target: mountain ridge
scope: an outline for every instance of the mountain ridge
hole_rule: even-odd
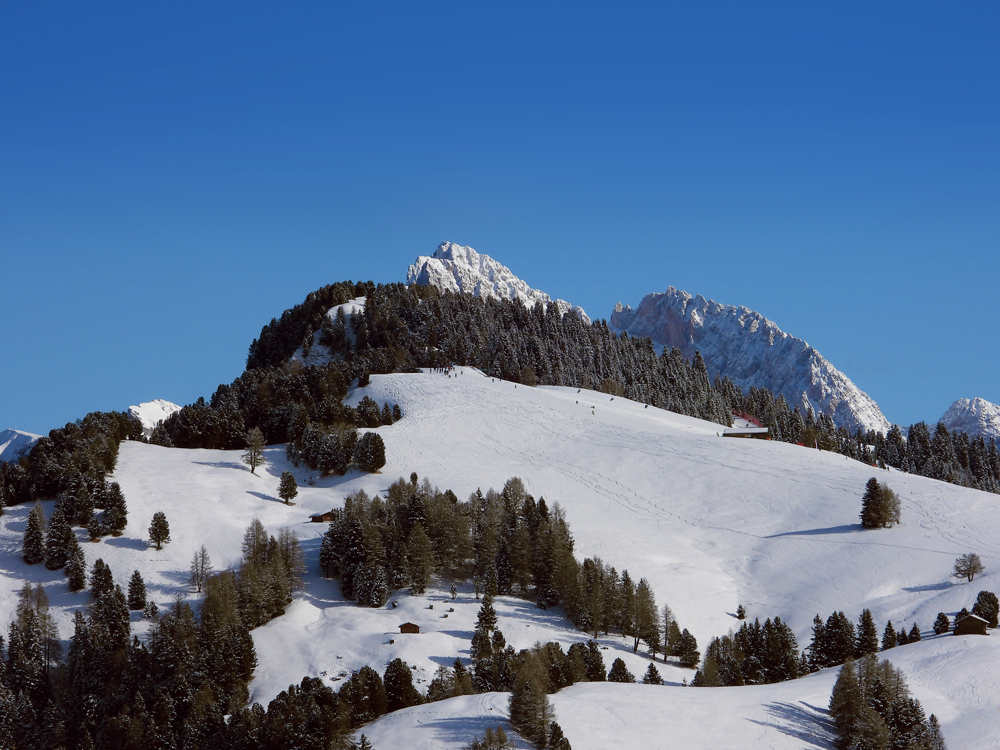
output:
[[[966,433],[971,437],[980,436],[987,440],[991,438],[1000,440],[1000,406],[981,398],[977,397],[972,399],[960,398],[953,403],[938,421],[943,424],[951,432],[958,430]]]
[[[752,387],[763,387],[784,397],[790,406],[830,415],[836,424],[853,431],[858,428],[886,433],[891,425],[873,400],[807,342],[783,331],[773,322],[761,314],[742,306],[725,305],[669,286],[666,292],[647,294],[635,309],[621,303],[616,304],[610,320],[611,328],[635,336],[648,337],[661,346],[678,348],[688,360],[700,351],[711,377],[723,374],[745,391]]]
[[[553,301],[564,315],[571,311],[588,323],[592,321],[582,308],[560,299],[553,300],[549,294],[531,287],[508,268],[488,255],[476,251],[472,248],[445,241],[441,243],[433,255],[418,257],[415,263],[408,267],[406,284],[431,285],[447,291],[470,293],[475,296],[486,298],[520,299],[528,308],[538,302],[545,304]]]

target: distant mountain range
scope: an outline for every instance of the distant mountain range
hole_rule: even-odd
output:
[[[949,431],[962,431],[972,436],[980,435],[987,440],[991,438],[1000,440],[1000,406],[980,398],[969,399],[963,398],[954,402],[939,421],[945,425]]]
[[[408,268],[407,284],[431,285],[443,290],[467,293],[484,298],[520,299],[528,308],[538,302],[545,304],[553,300],[547,293],[531,287],[508,268],[487,255],[476,252],[473,248],[461,246],[450,242],[443,242],[432,256],[421,256]],[[573,312],[589,323],[590,319],[584,310],[563,300],[554,300],[562,313]]]
[[[41,436],[10,428],[0,432],[0,461],[15,463],[24,455],[28,453]]]

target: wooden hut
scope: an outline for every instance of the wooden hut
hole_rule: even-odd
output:
[[[314,514],[310,516],[310,521],[314,523],[331,522],[334,517],[333,511],[329,511],[324,513]]]
[[[954,632],[955,635],[987,635],[988,620],[973,614],[968,614],[955,621]]]
[[[399,629],[401,634],[411,633],[415,634],[419,634],[420,630],[418,625],[411,622],[400,624]]]

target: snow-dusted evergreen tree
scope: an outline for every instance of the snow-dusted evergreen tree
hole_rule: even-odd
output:
[[[66,568],[67,581],[71,592],[81,591],[86,585],[86,563],[83,551],[74,534],[74,542]]]
[[[393,711],[419,704],[422,697],[413,685],[411,668],[401,659],[396,658],[387,665],[383,680],[385,688],[387,704],[387,711]]]
[[[288,505],[298,494],[296,481],[294,475],[289,471],[283,471],[280,478],[278,493],[279,497]]]
[[[360,471],[375,473],[386,464],[385,447],[384,442],[380,435],[374,432],[369,432],[360,436],[354,447],[353,462]]]
[[[857,634],[854,652],[855,658],[859,658],[867,654],[877,652],[879,648],[878,634],[876,625],[870,609],[865,608],[860,615],[857,630]]]
[[[23,539],[22,556],[25,562],[32,565],[43,562],[46,556],[45,535],[45,525],[44,512],[40,503],[36,502],[32,509],[29,513]]]
[[[893,648],[897,645],[897,634],[892,624],[891,620],[889,620],[883,632],[881,647],[882,646],[882,651]]]
[[[607,678],[607,682],[631,683],[635,683],[635,677],[628,669],[621,657],[615,659],[608,673]]]
[[[941,635],[948,632],[951,628],[951,623],[947,615],[943,612],[939,612],[935,620],[933,627],[934,633],[937,635]]]
[[[139,571],[135,570],[130,579],[128,586],[128,591],[127,602],[129,610],[143,610],[147,603],[145,583]]]
[[[433,550],[431,542],[424,529],[423,524],[417,523],[412,527],[406,546],[407,565],[409,574],[411,592],[418,595],[422,595],[430,581],[433,570]]]
[[[168,522],[164,513],[158,510],[153,516],[149,529],[150,540],[155,546],[157,550],[162,550],[162,545],[170,540],[170,532]]]
[[[643,684],[660,685],[664,684],[662,677],[653,662],[650,662],[642,680]]]
[[[45,566],[50,570],[57,570],[63,568],[69,560],[72,544],[69,537],[74,536],[63,510],[58,504],[50,517],[46,537],[46,543]]]
[[[104,492],[105,514],[105,525],[112,536],[121,536],[127,524],[127,504],[118,482],[112,482],[107,485]]]
[[[998,625],[998,615],[1000,615],[1000,601],[994,593],[985,590],[978,593],[977,599],[971,610],[971,613],[987,620],[989,628],[996,628]]]

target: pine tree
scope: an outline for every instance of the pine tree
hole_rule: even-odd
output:
[[[407,564],[410,580],[410,588],[412,593],[422,595],[430,581],[433,570],[433,551],[430,539],[427,535],[422,524],[418,523],[412,527],[406,547],[407,551]]]
[[[362,471],[373,473],[378,472],[386,463],[384,440],[376,432],[369,432],[360,436],[355,445],[353,459],[355,466]]]
[[[911,643],[919,642],[921,639],[921,632],[919,627],[917,623],[914,623],[909,633],[908,638],[908,642]]]
[[[146,605],[146,588],[139,570],[134,570],[128,586],[128,608],[131,610],[143,610]]]
[[[149,530],[150,539],[155,545],[157,550],[161,550],[163,544],[170,540],[169,524],[164,513],[157,511],[153,516]]]
[[[36,502],[29,514],[23,538],[22,557],[26,563],[31,565],[44,562],[46,550],[45,541],[45,530],[44,512],[40,503]]]
[[[298,495],[296,481],[294,475],[289,471],[283,471],[280,479],[278,493],[279,497],[288,505]]]
[[[744,606],[741,604],[739,604],[736,613],[737,619],[742,620],[746,619],[746,612]]]
[[[897,644],[897,635],[891,621],[888,621],[882,637],[882,651],[894,648]]]
[[[947,615],[943,612],[939,612],[935,620],[933,627],[934,633],[937,635],[941,635],[948,632],[952,626]]]
[[[46,549],[45,566],[50,570],[57,570],[63,568],[69,560],[72,544],[70,537],[75,536],[66,519],[62,508],[57,505],[49,520],[48,529],[46,536]]]
[[[387,711],[390,712],[415,705],[421,703],[421,697],[413,685],[411,668],[401,659],[397,658],[388,663],[383,680],[385,688],[387,703]]]
[[[66,566],[66,570],[67,580],[70,591],[74,592],[82,590],[86,585],[86,563],[83,551],[79,543],[75,543],[71,552],[70,558]]]
[[[681,634],[679,661],[680,666],[688,668],[694,668],[698,665],[700,658],[696,639],[685,627]]]
[[[113,482],[106,485],[104,493],[105,510],[105,524],[110,534],[116,537],[121,536],[127,524],[127,507],[125,498],[118,483]]]
[[[252,427],[246,435],[246,450],[242,458],[242,462],[251,467],[251,472],[255,473],[256,468],[264,464],[265,460],[263,451],[266,445],[264,436],[261,430],[257,427]]]
[[[648,666],[647,670],[642,680],[644,684],[659,685],[663,685],[664,682],[654,663],[651,662]]]
[[[631,683],[635,683],[635,677],[627,668],[623,660],[620,657],[615,659],[607,676],[607,682]]]
[[[995,628],[998,626],[998,615],[1000,615],[1000,602],[994,593],[987,591],[980,591],[976,601],[971,610],[971,613],[987,620],[989,628]]]
[[[879,649],[879,645],[877,629],[874,619],[870,610],[866,608],[862,611],[857,628],[857,635],[854,653],[855,658],[859,658],[870,653],[876,653]]]

